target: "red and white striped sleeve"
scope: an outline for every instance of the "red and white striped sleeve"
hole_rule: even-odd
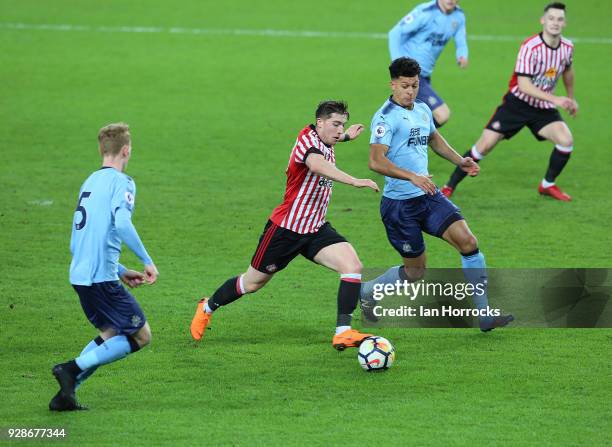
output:
[[[534,46],[531,43],[533,37],[523,42],[519,50],[515,67],[515,72],[517,75],[530,76],[534,75],[536,72],[536,68],[535,64],[536,60],[536,56],[533,51]]]
[[[296,143],[293,151],[294,153],[293,157],[296,163],[304,163],[306,159],[310,153],[314,153],[323,154],[320,148],[320,144],[318,138],[313,131],[307,131],[305,132],[301,132],[296,141]]]

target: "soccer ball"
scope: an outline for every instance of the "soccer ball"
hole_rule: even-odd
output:
[[[363,369],[369,372],[376,371],[382,371],[391,367],[395,359],[395,349],[391,343],[385,338],[378,336],[373,336],[365,339],[360,345],[358,353],[358,359],[359,363]]]

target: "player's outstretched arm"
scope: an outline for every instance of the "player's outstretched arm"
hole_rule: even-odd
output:
[[[370,144],[370,148],[369,169],[382,175],[412,182],[416,186],[428,194],[433,195],[436,191],[436,186],[431,180],[432,175],[422,175],[399,167],[393,163],[386,157],[389,147],[382,144]]]
[[[479,165],[470,157],[463,157],[456,152],[448,143],[437,130],[430,135],[429,144],[434,152],[459,167],[473,177],[478,174],[480,169]]]
[[[318,175],[325,176],[323,177],[359,188],[363,187],[367,187],[372,189],[377,192],[379,192],[379,188],[377,184],[370,179],[357,179],[335,167],[334,165],[329,162],[321,154],[310,154],[306,160],[306,164],[311,171]]]
[[[346,130],[346,131],[343,138],[338,142],[346,142],[354,140],[359,137],[359,136],[365,128],[363,124],[355,124],[351,126]]]

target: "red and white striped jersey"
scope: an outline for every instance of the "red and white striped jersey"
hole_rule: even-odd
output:
[[[562,73],[571,66],[573,58],[573,45],[571,41],[562,37],[558,47],[552,48],[543,40],[542,32],[526,39],[520,47],[513,75],[509,84],[509,89],[512,94],[536,108],[548,109],[556,107],[551,102],[540,100],[521,92],[518,87],[518,76],[528,76],[534,85],[545,92],[552,93]]]
[[[300,234],[314,233],[324,224],[328,205],[331,197],[333,184],[331,180],[313,173],[307,166],[305,162],[308,154],[315,153],[322,154],[326,160],[335,165],[334,147],[325,145],[320,139],[313,125],[309,125],[300,131],[291,153],[288,166],[286,171],[287,179],[286,188],[283,203],[275,208],[270,218],[276,225]]]

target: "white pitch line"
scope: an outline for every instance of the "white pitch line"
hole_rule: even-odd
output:
[[[268,37],[288,37],[374,39],[382,40],[387,38],[387,33],[351,32],[319,31],[307,30],[249,29],[233,29],[162,27],[118,26],[100,26],[55,24],[0,23],[0,29],[25,30],[41,30],[60,31],[124,33],[159,33],[203,35],[263,36]],[[468,39],[476,41],[494,41],[517,42],[524,40],[526,36],[496,35],[482,35],[468,34]],[[573,42],[587,44],[601,44],[608,45],[612,44],[612,38],[602,37],[569,37]]]

